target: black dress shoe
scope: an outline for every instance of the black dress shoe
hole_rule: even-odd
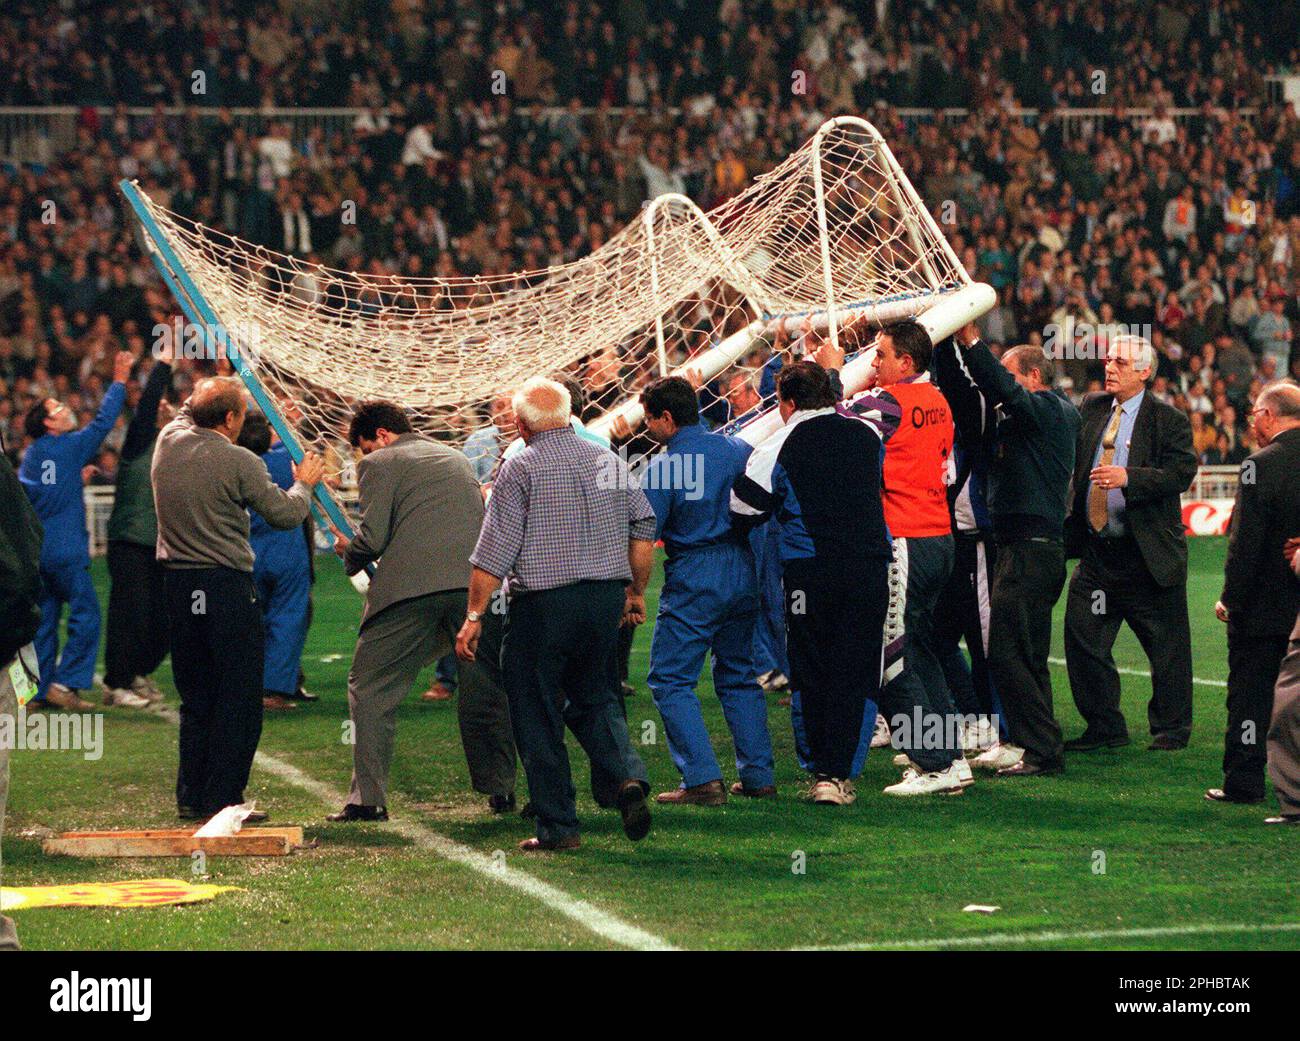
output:
[[[1186,748],[1188,744],[1187,739],[1180,739],[1167,734],[1155,735],[1147,750],[1154,750],[1171,751],[1182,750]]]
[[[1252,797],[1239,796],[1228,792],[1220,788],[1211,788],[1205,792],[1205,799],[1209,801],[1249,805],[1258,804],[1264,802],[1264,796]]]
[[[1083,735],[1064,742],[1064,750],[1072,752],[1085,752],[1097,750],[1104,748],[1117,748],[1129,745],[1132,741],[1127,734],[1107,737],[1090,735],[1086,731]]]
[[[245,817],[242,823],[247,824],[262,823],[269,820],[269,812],[260,810],[253,810]]]
[[[1300,825],[1300,814],[1282,814],[1265,818],[1264,823],[1268,825]]]
[[[618,807],[622,817],[625,834],[633,843],[642,839],[649,833],[651,825],[651,816],[647,801],[646,787],[640,780],[628,779],[621,784],[618,793]]]
[[[345,805],[341,811],[326,816],[326,820],[332,822],[352,822],[357,821],[380,822],[388,821],[389,817],[385,806],[368,806],[350,803]]]
[[[493,795],[489,797],[488,805],[491,812],[497,814],[512,812],[516,806],[516,798],[514,792],[507,795]]]
[[[1001,778],[1031,777],[1038,776],[1056,776],[1064,773],[1064,767],[1060,765],[1034,765],[1022,758],[1019,762],[1007,767],[998,770],[995,776]]]
[[[635,696],[637,693],[637,688],[626,681],[621,682],[621,695],[624,699]]]
[[[305,702],[316,702],[320,700],[320,696],[310,692],[303,688],[299,688],[293,692],[285,695],[286,699]]]
[[[192,807],[183,805],[178,807],[178,818],[182,821],[191,821],[204,819],[205,815]]]

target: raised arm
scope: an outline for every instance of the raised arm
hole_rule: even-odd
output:
[[[1002,407],[1007,414],[1020,418],[1036,427],[1042,427],[1042,410],[1034,395],[1024,389],[996,358],[982,341],[977,340],[966,346],[959,348],[959,356],[974,383],[990,404]]]
[[[133,416],[128,426],[121,453],[123,461],[135,458],[144,452],[152,441],[156,432],[158,409],[170,385],[172,371],[169,362],[160,360],[154,366],[149,375]]]
[[[94,419],[83,429],[67,434],[81,466],[91,461],[116,422],[125,404],[125,384],[134,363],[134,356],[129,352],[123,351],[116,355],[114,365],[114,380],[108,389]]]
[[[992,409],[964,363],[954,338],[945,338],[935,346],[932,362],[935,382],[947,401],[952,412],[959,442],[966,447],[981,444],[992,420]]]

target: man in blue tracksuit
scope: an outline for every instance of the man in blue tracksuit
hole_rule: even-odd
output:
[[[25,429],[32,442],[22,461],[18,476],[46,531],[39,558],[42,584],[41,621],[35,642],[40,668],[38,699],[61,707],[85,712],[94,707],[76,692],[92,687],[101,623],[99,603],[89,573],[89,544],[83,495],[82,469],[93,459],[116,422],[125,403],[125,384],[135,360],[131,352],[121,352],[115,357],[114,378],[94,419],[83,430],[75,430],[76,419],[69,407],[52,398],[35,403],[26,415]],[[68,637],[60,659],[58,641],[59,627],[65,603],[69,606]]]
[[[717,806],[726,802],[727,793],[695,690],[706,654],[711,652],[714,686],[733,737],[739,781],[731,786],[732,794],[756,797],[775,796],[772,752],[764,696],[755,679],[753,650],[759,603],[753,556],[744,537],[733,533],[729,505],[732,485],[744,472],[751,446],[736,438],[710,433],[701,425],[696,395],[688,380],[667,376],[648,385],[641,395],[648,433],[666,449],[651,459],[640,482],[655,513],[658,537],[663,539],[667,560],[652,645],[648,683],[665,725],[670,751],[683,779],[680,788],[658,795],[658,802]]]
[[[256,511],[250,511],[249,541],[254,553],[253,579],[261,602],[266,637],[263,676],[264,708],[272,710],[292,709],[300,672],[302,654],[308,629],[310,585],[310,564],[306,540],[301,527],[284,530],[271,527]],[[272,432],[268,421],[262,413],[249,412],[237,443],[261,457],[276,485],[285,490],[294,487],[293,462],[287,447],[278,440],[272,448]]]

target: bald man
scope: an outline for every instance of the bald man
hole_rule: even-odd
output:
[[[257,455],[235,444],[247,416],[241,385],[232,378],[202,379],[176,417],[159,434],[151,469],[158,524],[157,558],[166,569],[165,592],[172,637],[173,676],[181,698],[180,757],[177,786],[178,812],[182,819],[200,819],[242,801],[262,728],[265,634],[253,575],[254,555],[249,543],[249,510],[255,511],[273,528],[289,530],[302,524],[309,511],[313,486],[323,477],[322,459],[310,452],[293,468],[294,485],[286,491],[277,486]]]
[[[1272,716],[1275,687],[1300,605],[1300,585],[1286,559],[1287,542],[1300,534],[1300,387],[1288,381],[1268,385],[1256,398],[1250,417],[1260,448],[1243,463],[1230,528],[1223,590],[1215,609],[1217,617],[1227,625],[1229,664],[1223,786],[1206,791],[1207,800],[1223,803],[1260,803],[1265,799],[1266,738]]]

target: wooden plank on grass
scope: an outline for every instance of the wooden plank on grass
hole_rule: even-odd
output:
[[[163,830],[152,832],[97,832],[67,833],[44,840],[42,847],[47,854],[87,857],[186,857],[197,851],[215,855],[244,856],[286,856],[302,843],[302,828],[256,828],[243,831],[235,835],[198,838],[189,830]]]

